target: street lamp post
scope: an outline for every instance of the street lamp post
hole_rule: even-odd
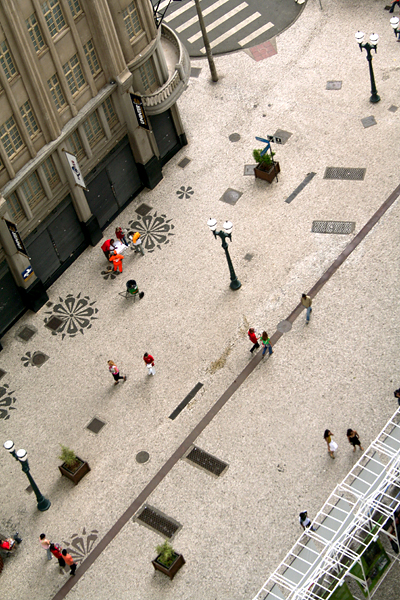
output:
[[[26,474],[36,496],[37,502],[37,507],[39,511],[45,511],[49,509],[51,505],[50,501],[42,495],[33,478],[30,473],[30,470],[26,450],[21,449],[15,452],[15,444],[10,440],[3,444],[4,448],[18,461],[21,463],[22,469],[25,474]]]
[[[226,231],[216,231],[217,222],[216,219],[210,218],[207,223],[215,238],[218,236],[222,239],[222,246],[225,251],[226,256],[229,268],[231,281],[230,286],[231,290],[236,290],[240,288],[241,284],[236,275],[230,258],[228,247],[226,240],[227,237],[232,241],[231,233],[233,228],[231,221],[225,221],[222,228]]]
[[[398,28],[399,23],[400,21],[398,17],[394,16],[390,19],[390,24],[392,27],[394,31],[395,37],[399,39],[397,40],[400,41],[400,31]]]
[[[202,11],[200,5],[200,0],[195,0],[195,4],[201,30],[205,49],[207,58],[209,65],[210,70],[213,83],[214,82],[218,82],[218,76],[212,54],[211,47],[209,41],[207,32],[203,17]]]
[[[371,84],[371,92],[370,103],[376,103],[380,101],[380,97],[377,92],[374,75],[372,64],[372,57],[371,50],[374,49],[377,53],[377,45],[379,37],[378,34],[374,34],[374,33],[370,35],[370,42],[362,43],[365,36],[364,32],[358,31],[355,35],[356,40],[359,45],[361,51],[366,48],[367,54],[367,58],[369,65],[369,69]]]

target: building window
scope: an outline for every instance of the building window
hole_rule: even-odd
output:
[[[27,20],[26,18],[26,24],[33,44],[35,49],[36,53],[40,53],[43,48],[45,47],[45,43],[43,39],[40,27],[34,12]]]
[[[133,1],[123,12],[123,17],[126,29],[128,33],[129,39],[132,41],[135,36],[142,30],[136,6]]]
[[[0,126],[0,139],[2,143],[7,155],[10,159],[15,156],[18,152],[23,146],[23,142],[21,138],[20,133],[13,117],[10,117],[4,124]]]
[[[59,1],[60,0],[48,0],[42,4],[42,11],[44,16],[51,36],[54,37],[62,30],[66,27],[66,24]]]
[[[111,97],[108,97],[102,105],[110,129],[119,122],[118,117],[114,109]]]
[[[25,217],[25,215],[16,193],[12,193],[6,200],[6,204],[9,212],[14,223],[19,224]]]
[[[6,41],[2,41],[0,44],[0,62],[8,80],[12,79],[17,73],[11,54]]]
[[[80,92],[78,91],[86,85],[86,84],[79,59],[76,53],[70,60],[63,65],[63,70],[69,87],[71,92],[72,96],[74,96]]]
[[[34,138],[39,132],[39,128],[36,121],[32,108],[29,101],[26,101],[20,108],[20,112],[23,120],[27,129],[30,138]]]
[[[150,58],[143,66],[139,67],[139,71],[141,78],[144,90],[146,91],[151,90],[156,83],[156,78],[153,66]]]
[[[48,81],[49,88],[53,99],[55,104],[58,111],[62,110],[63,107],[66,103],[57,74],[54,74]]]
[[[92,38],[83,46],[85,53],[92,75],[94,76],[101,71],[96,52],[94,46]]]
[[[75,17],[82,13],[82,8],[80,4],[79,0],[68,0],[68,2],[72,15],[75,19]]]
[[[51,189],[54,189],[60,182],[60,178],[54,164],[53,159],[50,157],[44,161],[41,166],[42,166],[45,176],[48,182]]]
[[[26,180],[26,181],[20,186],[28,203],[32,210],[45,196],[45,194],[40,182],[37,174],[35,172],[30,176]]]
[[[74,131],[70,137],[68,138],[72,148],[72,152],[75,156],[78,161],[81,161],[86,156],[85,151],[80,138],[78,131]]]
[[[88,141],[91,148],[97,144],[100,139],[104,137],[104,133],[97,115],[95,111],[83,124]]]

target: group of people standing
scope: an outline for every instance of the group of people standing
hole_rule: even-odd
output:
[[[112,238],[108,239],[102,244],[101,248],[107,260],[113,263],[113,270],[122,273],[123,269],[122,263],[124,256],[118,252],[115,240]],[[144,256],[144,250],[143,250],[141,237],[139,232],[133,232],[127,236],[132,244],[132,250],[139,252]],[[115,231],[116,239],[127,247],[129,246],[126,235],[128,233],[120,227],[117,227]]]
[[[338,449],[338,444],[332,439],[333,433],[328,429],[326,429],[323,436],[328,448],[328,452],[332,459],[335,459],[335,454]],[[355,452],[357,445],[361,451],[365,451],[361,444],[358,433],[354,429],[348,428],[346,434],[349,442],[353,447],[353,452]]]
[[[70,575],[74,577],[77,566],[72,557],[67,551],[66,549],[62,549],[60,545],[53,543],[48,539],[43,532],[39,537],[40,544],[46,551],[48,560],[51,560],[53,555],[56,559],[57,558],[60,569],[60,573],[65,573],[65,567],[68,566],[70,567]]]

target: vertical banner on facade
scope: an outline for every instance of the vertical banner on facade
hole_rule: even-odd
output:
[[[141,96],[134,94],[130,93],[131,100],[133,105],[139,126],[140,127],[150,131],[150,128],[147,117],[145,113],[142,101]]]
[[[13,223],[5,219],[4,219],[11,236],[18,251],[26,256],[29,257],[17,228],[16,224]]]
[[[67,151],[65,149],[64,151],[73,175],[75,182],[75,184],[80,186],[86,190],[86,188],[83,177],[80,170],[78,162],[75,156]]]

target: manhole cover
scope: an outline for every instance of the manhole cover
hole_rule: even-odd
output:
[[[105,425],[106,423],[101,420],[97,418],[93,418],[91,422],[88,424],[86,428],[90,431],[96,434],[98,434]]]
[[[135,209],[138,214],[142,216],[144,216],[148,214],[148,212],[153,208],[144,203],[142,203],[139,207]]]
[[[398,107],[394,105],[392,105],[387,109],[391,112],[395,113],[398,109]]]
[[[235,205],[239,198],[241,197],[242,193],[238,191],[231,188],[228,188],[220,199],[220,201],[222,201],[231,205]]]
[[[244,257],[245,260],[247,261],[251,261],[254,256],[253,254],[249,253],[247,253]]]
[[[361,119],[362,125],[363,123],[364,128],[368,128],[369,127],[377,124],[376,120],[375,120],[374,116],[371,116]]]
[[[229,140],[232,142],[236,142],[240,140],[241,138],[240,134],[236,133],[232,133],[234,134],[229,135]]]
[[[340,90],[342,86],[342,81],[328,81],[326,85],[326,89],[329,90]]]
[[[291,330],[292,326],[292,324],[290,321],[286,320],[282,320],[282,321],[278,323],[277,328],[278,331],[282,333],[285,333]]]
[[[228,464],[224,462],[202,450],[194,446],[193,448],[186,457],[186,459],[194,463],[210,473],[219,477],[225,470],[228,466]]]
[[[24,326],[17,334],[17,338],[18,337],[24,341],[28,341],[35,335],[36,331],[33,327]]]
[[[193,67],[191,69],[190,77],[199,77],[200,73],[202,69],[201,68]]]
[[[355,222],[327,221],[313,221],[312,228],[312,232],[315,233],[343,234],[349,234],[353,232],[355,228]]]
[[[244,174],[245,176],[249,176],[253,175],[254,177],[254,170],[257,165],[256,164],[252,164],[250,165],[245,165],[244,168]]]
[[[168,539],[172,539],[172,538],[182,526],[181,524],[167,516],[157,509],[149,506],[145,506],[135,519],[140,523],[161,534]]]
[[[52,317],[51,317],[45,325],[46,327],[55,332],[59,329],[59,328],[64,322],[64,320],[54,316]]]
[[[140,451],[136,456],[136,460],[139,464],[143,464],[147,462],[148,461],[150,457],[149,453],[145,451]]]
[[[178,164],[178,166],[182,168],[182,169],[186,167],[191,161],[192,160],[186,157],[185,156]]]
[[[49,357],[44,354],[45,353],[39,352],[35,352],[32,357],[32,364],[39,367],[43,365],[48,359]]]
[[[364,179],[366,171],[366,168],[354,168],[332,167],[327,167],[324,175],[324,179],[350,180],[356,180],[360,181]]]
[[[0,379],[6,375],[6,371],[5,371],[2,369],[0,369]]]

